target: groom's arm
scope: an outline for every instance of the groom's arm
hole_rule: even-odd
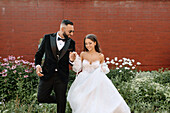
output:
[[[70,48],[72,48],[70,52],[74,52],[75,50],[75,41],[73,41],[72,47]],[[73,60],[72,62],[69,58],[69,62],[72,67],[73,65]]]
[[[39,48],[38,49],[38,50],[35,55],[35,66],[40,65],[41,65],[42,58],[44,54],[45,50],[45,37],[47,36],[44,36]]]
[[[75,51],[75,41],[73,41],[73,51]]]

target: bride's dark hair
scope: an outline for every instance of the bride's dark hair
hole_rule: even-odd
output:
[[[98,42],[96,35],[92,34],[90,34],[86,35],[86,37],[84,39],[84,51],[88,51],[88,50],[85,45],[85,41],[86,39],[90,39],[91,41],[96,42],[95,48],[96,52],[101,53],[100,44]]]

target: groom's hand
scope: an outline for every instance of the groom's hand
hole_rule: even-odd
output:
[[[75,62],[74,61],[76,58],[77,53],[75,52],[70,52],[70,53],[69,57],[71,62]]]
[[[40,65],[37,65],[36,68],[36,72],[39,77],[45,76],[41,73],[42,71],[42,69]]]

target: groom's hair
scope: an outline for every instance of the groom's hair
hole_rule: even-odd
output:
[[[74,25],[72,24],[74,23],[69,20],[62,20],[61,24],[62,24],[69,25],[67,24]]]
[[[60,25],[60,29],[63,27],[69,25],[67,24],[74,25],[72,24],[74,23],[69,20],[64,19],[64,21],[63,19]]]

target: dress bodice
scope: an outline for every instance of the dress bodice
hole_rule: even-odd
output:
[[[82,68],[83,66],[82,71],[91,72],[92,72],[100,66],[100,61],[97,60],[91,63],[88,61],[88,60],[84,59],[82,64],[84,65],[82,66]]]
[[[75,61],[73,63],[73,68],[72,66],[74,72],[75,71],[78,75],[78,72],[83,71],[81,72],[85,71],[83,72],[89,72],[89,73],[93,72],[98,68],[100,67],[101,68],[101,72],[102,71],[106,74],[110,72],[110,71],[107,64],[105,62],[101,63],[100,62],[99,60],[94,61],[90,63],[89,61],[85,59],[82,61],[81,62],[81,58],[77,55]]]

